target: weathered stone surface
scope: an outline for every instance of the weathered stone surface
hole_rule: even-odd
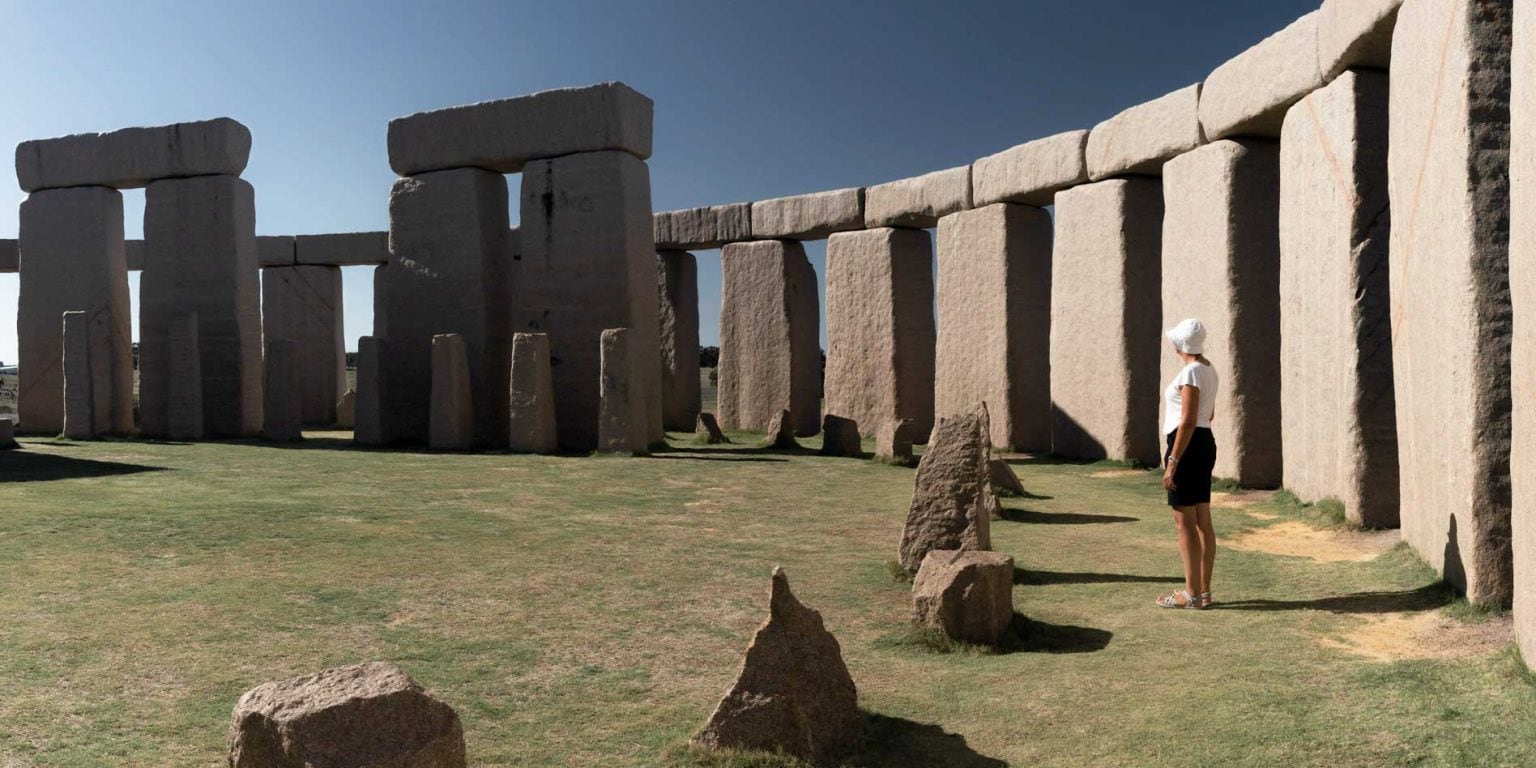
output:
[[[516,333],[513,338],[511,372],[509,446],[514,452],[551,453],[558,449],[558,441],[549,339],[545,333]]]
[[[198,318],[194,312],[166,317],[164,335],[166,367],[168,379],[165,383],[164,437],[173,440],[200,440],[206,435],[205,403],[201,365]]]
[[[634,357],[640,353],[633,344],[636,334],[629,328],[605,329],[600,338],[601,379],[598,452],[610,453],[641,454],[646,452],[648,444],[642,396],[631,377],[637,369]]]
[[[1279,258],[1278,221],[1280,172],[1278,143],[1264,139],[1218,140],[1166,163],[1163,180],[1165,211],[1162,235],[1162,318],[1159,328],[1167,329],[1190,317],[1202,319],[1208,330],[1204,354],[1219,367],[1221,385],[1212,427],[1218,450],[1215,475],[1236,480],[1242,487],[1271,489],[1280,487],[1282,468],[1280,397]],[[1171,382],[1185,364],[1162,342],[1160,383]],[[1303,388],[1316,397],[1314,387]]]
[[[828,342],[824,388],[826,413],[854,420],[867,432],[878,431],[884,423],[911,419],[923,433],[931,427],[934,411],[935,330],[932,243],[927,231],[886,228],[832,235],[826,248]]]
[[[1398,11],[1404,0],[1324,0],[1318,15],[1317,26],[1317,49],[1318,67],[1325,81],[1331,81],[1349,68],[1360,67],[1387,69],[1391,58],[1392,39]]]
[[[1531,396],[1536,390],[1536,332],[1531,324],[1523,321],[1514,325],[1512,351],[1513,424],[1510,469],[1512,491],[1513,609],[1516,641],[1527,666],[1536,668],[1536,485],[1536,401]],[[1510,170],[1511,176],[1511,230],[1509,270],[1513,311],[1524,317],[1536,316],[1536,76],[1536,0],[1515,0],[1513,27]]]
[[[663,427],[668,430],[685,431],[693,428],[702,406],[700,369],[699,316],[697,265],[694,254],[675,251],[662,251],[657,253],[657,274],[659,294]]]
[[[64,437],[75,440],[89,440],[111,430],[111,377],[108,332],[105,314],[83,311],[67,311],[62,314],[62,348],[64,418],[62,432]]]
[[[372,336],[359,337],[357,361],[357,393],[353,441],[360,445],[380,446],[385,444],[383,407],[385,400],[383,390],[382,360],[387,354],[387,347],[383,339]]]
[[[734,203],[722,205],[701,207],[653,214],[653,230],[656,247],[661,250],[681,251],[717,249],[728,243],[752,240],[751,213],[752,203]]]
[[[258,436],[263,422],[263,383],[259,273],[256,254],[254,192],[250,184],[234,176],[207,176],[151,182],[145,196],[145,267],[140,284],[140,414],[143,434],[154,438],[167,435],[167,381],[172,376],[166,326],[180,316],[195,314],[199,347],[204,429],[209,438]]]
[[[1049,330],[1051,326],[1051,268],[1052,218],[1043,209],[1011,204],[997,204],[943,218],[938,228],[938,273],[935,411],[941,415],[964,412],[984,401],[991,414],[991,443],[1027,452],[1050,450],[1050,385]],[[919,434],[930,432],[928,424],[919,424]]]
[[[1053,452],[1064,457],[1091,460],[1108,458],[1139,461],[1154,467],[1161,457],[1159,357],[1162,351],[1160,278],[1163,204],[1161,183],[1154,179],[1123,179],[1089,184],[1058,194],[1055,215],[1056,232],[1052,274],[1050,341]]]
[[[859,425],[855,420],[828,414],[823,418],[822,432],[823,442],[820,454],[826,456],[853,458],[863,458],[863,452]]]
[[[1086,153],[1090,134],[1089,130],[1076,130],[1028,142],[976,161],[972,168],[973,205],[978,208],[1001,202],[1010,202],[1042,207],[1051,205],[1057,191],[1085,183],[1089,180]]]
[[[865,190],[858,188],[850,188],[767,200],[752,203],[751,219],[753,237],[761,239],[819,240],[837,232],[864,229]]]
[[[18,239],[0,239],[0,273],[14,273],[19,271],[19,256]]]
[[[991,458],[988,463],[990,484],[995,494],[1001,497],[1021,497],[1026,495],[1026,491],[1020,480],[1008,462],[1000,458]]]
[[[231,118],[217,118],[212,120],[151,127],[133,127],[105,133],[82,134],[21,142],[16,149],[17,181],[25,192],[56,188],[98,186],[123,189],[145,187],[155,180],[197,176],[240,175],[248,162],[252,139],[248,128]]]
[[[896,422],[889,422],[877,429],[875,433],[875,455],[878,460],[894,463],[909,464],[914,460],[913,442],[920,433],[911,421],[903,420]]]
[[[300,410],[303,424],[318,426],[329,425],[337,422],[336,405],[346,383],[342,277],[340,268],[315,266],[267,267],[261,271],[263,337],[268,342],[279,340],[293,343],[296,369],[301,378]]]
[[[1160,175],[1163,162],[1206,143],[1199,119],[1200,84],[1195,84],[1148,102],[1130,108],[1095,126],[1089,138],[1086,151],[1089,174],[1093,182],[1127,174]]]
[[[373,766],[395,768],[465,768],[466,754],[462,726],[455,710],[426,691],[396,666],[379,661],[330,669],[319,673],[261,685],[244,694],[235,707],[229,740],[229,765],[233,768],[265,768]]]
[[[434,450],[453,451],[468,451],[475,446],[475,414],[467,348],[463,336],[456,334],[439,334],[433,336],[431,344],[430,448]]]
[[[341,267],[346,266],[381,265],[389,262],[389,232],[354,232],[316,235],[299,235],[295,237],[295,263],[300,265]]]
[[[37,191],[20,204],[20,273],[16,325],[19,349],[18,426],[24,433],[58,435],[64,428],[64,384],[62,314],[67,311],[87,311],[106,320],[110,350],[99,372],[103,388],[92,397],[105,397],[109,404],[105,413],[96,415],[109,420],[109,431],[125,434],[133,429],[133,393],[130,304],[123,243],[123,206],[121,192],[101,187]]]
[[[636,367],[630,383],[639,388],[644,407],[647,436],[651,444],[663,441],[660,339],[656,255],[653,241],[649,170],[643,162],[624,152],[596,152],[531,163],[523,173],[521,234],[524,253],[519,264],[523,299],[516,330],[549,334],[561,449],[588,453],[598,446],[600,335],[606,328],[632,328]]]
[[[864,226],[871,229],[883,227],[928,228],[934,227],[942,216],[972,208],[972,170],[969,165],[868,187],[865,191]]]
[[[1278,138],[1286,111],[1304,96],[1323,85],[1324,79],[1317,62],[1319,12],[1313,11],[1215,69],[1204,82],[1200,97],[1200,121],[1208,141],[1238,136]]]
[[[257,236],[256,241],[258,266],[264,269],[278,267],[293,267],[296,263],[295,237],[287,236]],[[142,262],[137,266],[142,269]]]
[[[707,412],[701,412],[698,417],[696,435],[706,444],[727,444],[731,441],[724,435],[713,413]]]
[[[609,82],[583,87],[550,90],[519,97],[418,113],[389,121],[388,148],[391,168],[402,177],[455,168],[479,168],[503,174],[521,172],[530,161],[607,150],[620,150],[643,160],[650,156],[652,148],[653,101],[622,83]]]
[[[1349,71],[1290,110],[1282,133],[1280,188],[1280,372],[1282,461],[1285,487],[1305,500],[1339,499],[1350,521],[1372,527],[1397,527],[1399,484],[1393,382],[1387,245],[1391,223],[1387,186],[1387,148],[1388,78],[1384,72]]]
[[[912,592],[914,621],[943,633],[952,639],[980,645],[996,645],[1005,639],[1014,617],[1012,595],[1014,572],[1013,557],[1001,553],[958,550],[932,550],[923,560],[914,580]]]
[[[725,695],[702,730],[694,738],[695,743],[711,748],[753,750],[781,753],[820,764],[834,760],[856,749],[862,737],[863,717],[857,707],[857,691],[841,655],[840,645],[826,629],[819,613],[796,600],[782,568],[774,568],[768,620],[760,626],[747,649],[737,681]]]
[[[1390,90],[1389,184],[1393,220],[1390,261],[1395,393],[1401,481],[1401,522],[1404,539],[1476,605],[1509,605],[1511,596],[1509,451],[1511,432],[1508,178],[1511,6],[1507,0],[1470,0],[1464,3],[1406,0],[1400,11],[1394,35]]]
[[[795,431],[792,426],[794,420],[789,410],[782,410],[772,418],[765,431],[764,447],[780,450],[792,450],[800,447],[795,438]]]
[[[816,276],[800,244],[793,241],[769,241],[727,245],[722,254],[723,289],[721,307],[718,403],[721,424],[731,430],[767,431],[770,421],[787,408],[793,415],[791,426],[796,435],[811,436],[819,429],[820,399],[819,301]]]
[[[511,314],[515,302],[512,254],[508,247],[508,199],[503,176],[474,168],[431,173],[396,181],[390,198],[391,263],[375,271],[374,336],[388,341],[387,354],[381,358],[382,438],[386,444],[421,444],[429,441],[432,338],[440,334],[460,334],[466,347],[474,413],[475,447],[501,447],[508,444],[508,373],[510,368]]]
[[[336,403],[336,420],[335,424],[338,428],[350,430],[354,428],[356,423],[357,393],[355,389],[348,389]]]
[[[273,441],[292,441],[302,439],[302,381],[297,346],[294,342],[281,339],[269,339],[266,344],[264,389],[265,415],[263,438]]]
[[[20,447],[15,438],[15,420],[9,417],[0,417],[0,450],[8,450]]]
[[[916,572],[929,551],[945,549],[991,550],[990,523],[1000,506],[990,484],[988,463],[990,455],[987,407],[981,404],[974,413],[945,417],[939,425],[918,466],[913,496],[899,548],[899,563],[910,572]]]

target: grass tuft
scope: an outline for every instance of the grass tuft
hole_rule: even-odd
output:
[[[1333,498],[1326,498],[1311,502],[1304,501],[1290,490],[1282,488],[1272,495],[1271,502],[1282,511],[1297,517],[1303,518],[1325,527],[1334,528],[1360,529],[1362,527],[1347,518],[1345,505],[1340,500]]]
[[[916,575],[907,571],[898,561],[893,559],[886,562],[888,574],[893,582],[912,584]]]

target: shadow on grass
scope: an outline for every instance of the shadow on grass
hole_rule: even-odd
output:
[[[1030,510],[1005,508],[1001,509],[1001,519],[1010,522],[1033,524],[1049,524],[1072,525],[1139,522],[1139,518],[1126,516],[1079,513],[1046,513]]]
[[[983,755],[970,748],[963,735],[948,733],[940,726],[864,711],[865,722],[861,741],[856,753],[829,764],[844,768],[889,768],[893,766],[908,766],[928,768],[1009,768],[1007,762]],[[664,765],[693,768],[812,768],[813,764],[787,755],[751,750],[711,749],[691,744],[681,744],[668,750],[664,757]]]
[[[729,453],[724,453],[709,455],[675,455],[671,453],[654,452],[649,458],[671,460],[707,461],[720,462],[749,463],[753,462],[764,463],[785,463],[789,459],[748,455],[734,456]],[[747,453],[744,451],[738,451],[733,453]]]
[[[19,450],[0,451],[0,484],[15,482],[30,482],[103,477],[161,471],[166,468],[134,464],[83,459]]]
[[[1039,586],[1077,584],[1140,583],[1161,583],[1182,584],[1184,580],[1182,576],[1149,576],[1125,574],[1082,572],[1064,572],[1037,570],[1030,570],[1015,566],[1013,582],[1017,585],[1034,585]]]
[[[978,656],[991,656],[1025,653],[1067,654],[1096,652],[1107,648],[1114,634],[1098,628],[1054,624],[1032,619],[1015,612],[1004,636],[996,645],[980,645],[949,637],[944,631],[913,621],[902,632],[876,641],[877,646],[916,648],[939,654],[964,654]]]
[[[1448,605],[1456,600],[1456,594],[1451,587],[1443,583],[1434,583],[1410,590],[1365,592],[1311,599],[1291,600],[1271,600],[1261,599],[1224,602],[1216,601],[1209,610],[1286,611],[1312,610],[1343,614],[1371,614],[1431,611]]]

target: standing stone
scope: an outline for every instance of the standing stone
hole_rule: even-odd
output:
[[[641,454],[647,450],[646,417],[642,396],[631,377],[637,369],[633,357],[641,352],[632,344],[636,335],[630,328],[605,329],[600,338],[601,346],[600,354],[601,366],[599,431],[598,451],[606,453]]]
[[[387,444],[420,444],[428,441],[433,377],[431,368],[433,336],[457,333],[465,345],[474,413],[474,446],[498,448],[507,444],[508,404],[514,266],[508,246],[508,204],[506,182],[501,175],[474,168],[433,172],[396,181],[390,197],[390,263],[375,270],[374,336],[388,340],[388,354],[381,358],[383,441]]]
[[[1165,211],[1162,233],[1162,329],[1171,328],[1185,318],[1201,318],[1209,331],[1204,350],[1222,377],[1212,429],[1219,450],[1214,474],[1236,480],[1242,487],[1271,489],[1280,487],[1282,464],[1280,400],[1279,275],[1279,148],[1276,142],[1260,139],[1220,140],[1166,163],[1163,184]],[[1164,338],[1160,348],[1161,382],[1170,382],[1184,365]]]
[[[1281,139],[1280,266],[1280,347],[1281,439],[1285,487],[1305,500],[1339,499],[1352,522],[1380,529],[1399,525],[1398,451],[1394,402],[1388,264],[1391,217],[1387,188],[1388,78],[1385,72],[1350,71],[1289,110]]]
[[[357,393],[354,432],[354,442],[360,445],[379,446],[384,445],[384,420],[382,412],[384,402],[382,368],[382,359],[385,354],[386,346],[383,339],[372,336],[359,337],[357,360]]]
[[[700,412],[696,431],[697,439],[708,445],[727,444],[731,441],[724,435],[713,413],[707,412]]]
[[[475,446],[475,413],[467,346],[462,336],[455,334],[439,334],[432,338],[431,355],[430,432],[429,447],[434,450],[449,451],[467,451]]]
[[[301,373],[298,361],[300,356],[295,342],[279,339],[268,341],[266,346],[264,387],[265,411],[264,438],[273,441],[293,441],[302,439],[302,388]]]
[[[702,730],[694,738],[695,744],[716,749],[753,750],[780,753],[819,764],[830,763],[854,750],[861,742],[863,717],[857,706],[857,691],[841,655],[840,645],[826,629],[819,613],[796,600],[782,568],[774,568],[768,620],[759,627],[744,656],[741,672]]]
[[[820,453],[825,456],[856,458],[863,458],[862,444],[858,423],[854,420],[828,414],[824,417],[822,429],[823,444]]]
[[[167,320],[164,331],[166,367],[167,373],[163,437],[173,440],[200,440],[206,436],[205,403],[203,390],[198,315],[190,313],[171,317]]]
[[[866,431],[879,429],[885,423],[910,419],[924,432],[931,426],[934,410],[935,329],[932,242],[927,231],[887,228],[831,235],[827,248],[827,316],[828,344],[825,379],[825,412],[855,421]]]
[[[354,429],[356,421],[356,406],[357,394],[355,389],[349,389],[341,396],[336,405],[336,427],[345,430]]]
[[[876,431],[875,455],[877,460],[909,467],[913,463],[914,455],[913,444],[915,435],[920,434],[912,422],[904,420],[899,422],[886,424]]]
[[[1043,210],[1028,206],[1002,203],[944,217],[938,226],[938,327],[936,357],[936,413],[942,416],[968,411],[982,401],[992,414],[991,444],[1025,452],[1050,450],[1051,360],[1048,347],[1051,322],[1051,269],[1052,217]],[[917,425],[920,435],[930,431],[929,422]]]
[[[62,352],[64,417],[62,433],[64,437],[73,440],[88,440],[96,437],[91,358],[91,332],[90,313],[83,311],[69,311],[62,314]]]
[[[819,428],[821,391],[817,278],[800,243],[793,241],[767,241],[727,245],[722,252],[723,291],[721,304],[718,414],[725,429],[767,431],[770,421],[787,407],[791,414],[794,434],[811,437]]]
[[[1393,354],[1403,538],[1475,605],[1504,606],[1511,601],[1509,448],[1511,437],[1508,154],[1509,130],[1511,7],[1509,0],[1409,0],[1401,7],[1394,36],[1390,89],[1389,185],[1393,219],[1390,260]]]
[[[20,447],[15,438],[14,420],[10,417],[0,417],[0,450],[10,450]]]
[[[600,337],[605,329],[623,327],[633,329],[636,372],[629,378],[644,406],[646,439],[653,444],[663,441],[660,334],[656,253],[654,246],[649,171],[644,162],[623,151],[585,153],[529,163],[523,171],[521,234],[524,256],[519,264],[523,299],[516,330],[548,333],[552,356],[560,448],[585,452],[598,448]]]
[[[1536,76],[1536,0],[1515,0],[1512,65],[1511,216],[1510,268],[1511,296],[1515,312],[1527,317],[1536,315]],[[1527,666],[1536,668],[1536,494],[1536,406],[1530,395],[1536,391],[1536,333],[1530,323],[1515,324],[1512,357],[1513,379],[1513,440],[1510,463],[1513,498],[1513,532],[1514,620],[1516,641]]]
[[[783,410],[776,415],[770,423],[766,432],[764,447],[779,450],[794,450],[800,447],[797,441],[792,427],[793,417],[789,410]]]
[[[400,669],[389,663],[371,662],[327,670],[316,674],[261,685],[243,694],[235,707],[229,737],[229,768],[290,768],[294,766],[388,766],[392,768],[463,768],[467,765],[462,726],[455,710],[426,691]]]
[[[269,342],[277,340],[293,342],[297,368],[301,373],[301,413],[304,424],[318,426],[330,425],[337,422],[337,402],[345,388],[345,352],[341,269],[337,267],[315,266],[266,267],[262,271],[262,318],[264,339]]]
[[[914,580],[912,591],[914,621],[942,633],[955,640],[982,645],[999,645],[1005,638],[1014,618],[1012,597],[1014,570],[1013,558],[1002,553],[955,550],[933,550],[923,560]]]
[[[1026,491],[1020,480],[1009,463],[1002,458],[991,458],[988,463],[990,485],[997,496],[1002,497],[1022,497],[1026,495]]]
[[[685,431],[692,429],[702,406],[700,371],[699,308],[696,259],[690,252],[662,251],[657,254],[657,263],[660,305],[660,334],[663,402],[663,424],[666,430]]]
[[[511,373],[509,447],[513,452],[540,453],[551,453],[558,449],[554,394],[550,366],[550,353],[549,340],[547,334],[517,333],[513,338]]]
[[[1053,452],[1067,458],[1093,460],[1108,458],[1139,461],[1151,467],[1159,463],[1161,457],[1159,358],[1161,350],[1161,234],[1164,214],[1161,185],[1156,179],[1129,178],[1099,182],[1064,191],[1057,196],[1050,342]]]
[[[988,461],[990,455],[988,413],[983,404],[972,414],[947,417],[937,426],[934,439],[929,445],[918,466],[913,496],[899,549],[899,563],[909,572],[916,573],[929,551],[940,549],[991,550],[990,523],[1000,506],[990,484]]]
[[[105,186],[36,191],[20,204],[19,239],[19,294],[16,318],[19,349],[18,415],[20,430],[30,434],[59,434],[64,426],[64,384],[62,314],[70,310],[100,314],[107,327],[108,355],[97,375],[104,385],[94,396],[110,403],[96,418],[105,418],[109,428],[97,432],[131,433],[133,426],[133,386],[130,303],[124,250],[122,194]]]
[[[143,434],[156,438],[167,434],[168,381],[176,373],[168,368],[178,351],[169,347],[167,326],[188,315],[196,315],[196,324],[205,434],[212,438],[255,436],[261,432],[263,416],[260,299],[255,233],[254,191],[249,183],[231,175],[154,181],[145,194],[145,267],[140,284],[140,409]]]

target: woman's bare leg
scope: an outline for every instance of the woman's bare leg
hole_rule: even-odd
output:
[[[1216,549],[1216,539],[1211,517],[1211,508],[1209,502],[1196,505],[1195,510],[1202,552],[1201,583],[1200,590],[1194,594],[1200,594],[1210,592]]]
[[[1191,596],[1197,596],[1201,591],[1203,562],[1204,558],[1199,528],[1197,506],[1173,507],[1173,516],[1177,529],[1180,553],[1185,579],[1185,588]]]

